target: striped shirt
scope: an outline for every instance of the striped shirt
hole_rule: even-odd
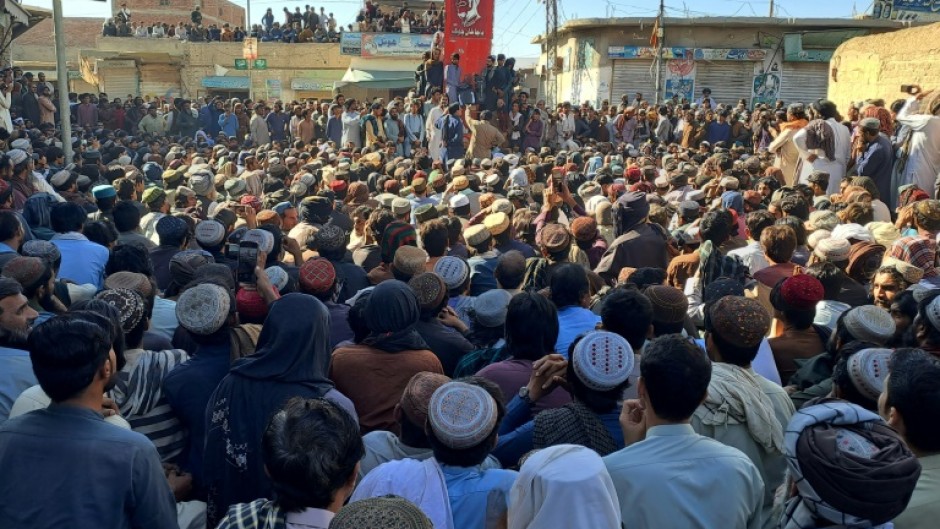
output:
[[[142,349],[132,349],[125,352],[126,364],[118,374],[118,381],[109,396],[114,400],[122,415],[130,424],[133,430],[148,437],[156,447],[162,461],[171,461],[179,455],[187,444],[186,434],[183,427],[166,400],[163,390],[163,382],[167,373],[190,358],[184,350],[147,351]]]

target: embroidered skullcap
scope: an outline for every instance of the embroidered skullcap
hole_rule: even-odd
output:
[[[214,262],[213,256],[207,252],[200,250],[184,250],[175,254],[171,259],[169,263],[169,271],[173,282],[180,286],[185,285],[193,280],[195,272],[198,268]]]
[[[890,222],[871,222],[864,227],[871,233],[872,237],[876,243],[888,248],[892,245],[894,241],[900,238],[900,232],[896,226]]]
[[[119,312],[122,329],[125,333],[132,331],[139,323],[143,317],[145,312],[145,306],[142,297],[136,292],[131,289],[118,289],[102,290],[94,298],[103,301],[114,307]]]
[[[51,264],[43,259],[36,257],[16,256],[6,262],[2,269],[2,275],[15,280],[22,286],[24,290],[29,290],[36,286]]]
[[[936,329],[940,330],[940,297],[936,297],[928,304],[925,311],[932,327]],[[3,270],[6,271],[6,268]]]
[[[71,185],[78,176],[70,171],[66,170],[60,170],[53,175],[49,180],[49,181],[58,191],[67,185]]]
[[[321,257],[317,257],[308,260],[301,265],[299,272],[300,285],[305,292],[316,295],[325,293],[333,287],[336,281],[336,272],[332,263],[326,259]]]
[[[120,271],[109,275],[105,280],[105,288],[113,290],[126,289],[136,292],[143,298],[149,298],[154,292],[154,286],[150,279],[144,274],[127,271]]]
[[[838,262],[847,261],[851,249],[851,245],[848,240],[839,238],[831,237],[818,241],[814,249],[814,254],[821,259],[831,262]]]
[[[406,214],[411,211],[411,202],[403,198],[397,197],[392,200],[391,207],[392,213],[397,216],[401,216]]]
[[[318,250],[329,251],[335,251],[346,247],[347,239],[346,231],[334,224],[325,224],[318,230],[314,236],[315,245]]]
[[[461,175],[455,177],[452,182],[452,186],[456,191],[460,191],[467,188],[469,185],[469,179],[465,176]]]
[[[247,183],[244,179],[237,178],[225,180],[224,188],[230,197],[235,198],[240,198],[246,191],[247,187]]]
[[[20,164],[24,162],[28,158],[28,154],[24,150],[20,149],[12,149],[7,152],[7,154],[10,158],[13,165],[15,166]]]
[[[440,306],[448,292],[448,288],[444,281],[438,274],[431,272],[424,272],[413,276],[408,282],[409,286],[414,292],[418,300],[419,305],[422,310],[432,310]]]
[[[688,300],[682,291],[673,287],[665,285],[653,285],[645,289],[644,293],[649,299],[652,305],[654,321],[665,323],[675,323],[683,321],[686,316],[688,305]]]
[[[542,229],[539,235],[540,243],[550,253],[556,253],[564,250],[571,244],[571,236],[568,230],[564,225],[556,223],[548,223]]]
[[[709,314],[711,328],[725,341],[737,347],[752,347],[757,346],[768,332],[771,320],[770,316],[760,303],[755,300],[737,296],[727,296],[717,301],[710,307]]]
[[[269,280],[274,287],[278,289],[279,292],[283,291],[289,281],[289,275],[281,266],[271,266],[265,269],[265,272]]]
[[[273,249],[274,245],[274,237],[272,233],[266,230],[256,229],[249,229],[242,238],[242,242],[252,242],[257,243],[259,251],[260,251],[266,254],[270,253]]]
[[[252,288],[240,288],[236,295],[236,309],[239,315],[247,321],[262,321],[268,315],[268,307],[267,303],[256,289]]]
[[[809,248],[815,249],[819,242],[823,240],[831,238],[831,232],[823,229],[819,229],[810,234],[807,239],[807,244]]]
[[[848,362],[848,373],[853,384],[860,393],[873,401],[877,401],[884,387],[884,381],[887,376],[892,349],[879,348],[864,349],[849,357]]]
[[[881,345],[885,344],[894,336],[896,328],[894,320],[886,310],[873,305],[865,305],[853,308],[844,313],[843,322],[846,328],[853,337],[859,340],[872,342]]]
[[[166,192],[162,189],[158,187],[150,187],[144,191],[141,200],[142,204],[148,205],[156,202],[166,197]]]
[[[585,216],[576,218],[571,224],[571,230],[576,240],[583,242],[591,242],[597,237],[597,224],[594,218]]]
[[[101,199],[112,198],[116,196],[116,189],[111,185],[100,185],[93,187],[92,192],[95,199]]]
[[[510,218],[505,212],[497,212],[487,215],[482,223],[491,235],[495,236],[505,232],[510,227]]]
[[[391,209],[392,203],[396,197],[396,195],[389,193],[381,193],[376,196],[375,199],[383,208]]]
[[[30,140],[25,138],[20,138],[10,142],[10,148],[26,151],[30,150],[32,146]]]
[[[57,246],[48,241],[37,239],[24,242],[21,248],[21,253],[25,256],[45,259],[48,263],[53,264],[61,259],[61,253]]]
[[[512,296],[508,291],[500,289],[491,289],[473,299],[472,310],[473,315],[478,323],[483,326],[489,328],[502,326],[505,322],[508,306]]]
[[[405,245],[396,249],[393,260],[392,265],[397,271],[407,276],[413,276],[422,273],[425,269],[426,264],[428,260],[428,255],[426,251],[415,246]]]
[[[738,179],[731,176],[727,176],[720,179],[719,184],[721,187],[727,190],[735,190],[739,188],[740,183]]]
[[[158,220],[156,224],[156,231],[161,240],[165,239],[170,240],[180,240],[188,234],[189,226],[185,220],[172,215],[166,215]]]
[[[809,219],[806,226],[808,230],[826,230],[831,231],[839,225],[841,221],[836,213],[830,210],[821,210],[817,211],[813,211],[809,216]]]
[[[433,393],[428,409],[428,420],[435,437],[447,447],[458,450],[477,446],[493,433],[497,420],[497,405],[491,395],[481,387],[461,382],[450,382],[440,387]]]
[[[189,187],[199,196],[206,196],[213,190],[213,176],[207,171],[198,171],[190,176]]]
[[[491,204],[490,208],[493,214],[498,213],[502,213],[510,217],[513,214],[514,208],[512,204],[508,199],[504,198],[498,198]]]
[[[476,224],[468,227],[463,234],[464,238],[468,245],[473,246],[481,245],[488,240],[491,239],[491,235],[484,224]]]
[[[383,263],[392,263],[397,248],[407,245],[417,246],[417,240],[416,233],[413,226],[400,221],[393,221],[387,225],[379,239],[379,245],[381,253],[381,259]]]
[[[418,372],[410,379],[403,392],[400,402],[401,409],[412,423],[422,428],[426,425],[428,416],[428,408],[432,395],[437,389],[451,381],[449,377],[442,374],[427,372]]]
[[[465,195],[461,194],[457,194],[450,198],[449,203],[450,208],[454,209],[466,206],[469,206],[469,198]]]
[[[899,272],[907,283],[913,285],[917,284],[924,277],[924,270],[913,265],[905,261],[900,260],[896,258],[886,256],[883,260],[882,265],[893,268]]]
[[[615,388],[625,382],[633,370],[635,361],[634,351],[628,342],[620,335],[605,331],[591,331],[578,341],[572,353],[572,366],[579,379],[588,387],[597,391],[607,391]]]
[[[417,207],[414,212],[415,218],[419,223],[423,223],[435,219],[439,217],[439,213],[436,207],[432,204],[424,204]]]
[[[588,181],[581,185],[577,190],[578,195],[585,201],[587,201],[593,197],[602,195],[603,191],[600,185],[595,181]]]
[[[264,225],[268,224],[278,226],[280,221],[276,212],[270,209],[264,209],[257,212],[256,218],[258,225]]]
[[[781,298],[789,308],[797,310],[807,310],[815,308],[816,304],[824,298],[824,288],[821,282],[816,278],[808,274],[796,274],[785,279],[781,285],[779,290]]]
[[[330,523],[330,529],[433,529],[433,524],[419,507],[406,499],[398,496],[388,495],[386,496],[364,499],[352,502],[341,508]]]
[[[228,291],[221,286],[209,283],[197,285],[184,291],[178,298],[175,311],[178,321],[186,330],[199,335],[209,335],[220,329],[228,317],[231,309],[231,297]]]
[[[832,229],[832,233],[831,237],[835,239],[842,239],[860,241],[872,241],[872,234],[862,226],[855,223],[851,223],[849,224],[841,224]]]
[[[455,256],[443,256],[435,264],[433,271],[441,277],[447,286],[448,290],[453,290],[463,285],[466,281],[469,275],[469,268],[466,262]]]
[[[213,247],[217,246],[223,242],[225,238],[225,226],[220,222],[213,219],[203,220],[197,223],[195,229],[195,237],[197,242],[204,247]]]

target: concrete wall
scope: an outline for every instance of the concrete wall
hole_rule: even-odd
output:
[[[139,20],[145,18],[149,21],[153,17],[167,21],[181,19],[189,20],[191,13],[198,4],[203,15],[203,25],[208,26],[212,24],[220,25],[228,23],[234,26],[244,26],[245,20],[245,9],[227,0],[126,0],[133,19],[135,15],[139,15]],[[120,9],[120,2],[116,0],[111,3],[115,13]]]
[[[901,84],[920,84],[926,89],[940,89],[940,23],[932,25],[901,30],[888,35],[875,35],[855,38],[843,43],[836,51],[830,63],[829,98],[843,108],[851,102],[874,98],[883,98],[888,105],[895,99],[908,97],[899,90]]]

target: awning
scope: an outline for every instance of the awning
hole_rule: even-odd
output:
[[[335,85],[339,87],[349,84],[354,84],[362,88],[383,89],[409,88],[415,85],[414,74],[415,70],[420,63],[420,60],[370,59],[359,58],[353,57],[349,67],[341,80]]]

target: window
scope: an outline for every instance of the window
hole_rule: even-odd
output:
[[[159,5],[164,6],[169,6],[170,4],[170,0],[160,0],[159,3]]]

